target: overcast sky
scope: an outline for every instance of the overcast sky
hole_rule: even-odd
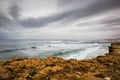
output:
[[[114,38],[120,38],[120,0],[0,0],[0,39],[95,39]]]

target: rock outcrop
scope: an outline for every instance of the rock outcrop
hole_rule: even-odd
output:
[[[114,43],[116,44],[112,44],[110,48],[110,53],[112,54],[106,54],[106,56],[100,56],[96,58],[92,59],[80,60],[73,59],[67,60],[62,59],[64,58],[54,57],[49,57],[44,59],[36,58],[14,58],[6,60],[0,61],[0,80],[120,80],[120,56],[119,52],[120,44]]]
[[[120,54],[120,43],[112,43],[110,47],[109,48],[109,53],[112,54],[112,53],[115,54]]]

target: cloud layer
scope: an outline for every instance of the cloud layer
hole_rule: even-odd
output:
[[[53,0],[53,2],[50,1],[52,0],[19,0],[21,1],[13,0],[0,0],[0,26],[0,37],[1,39],[6,38],[23,38],[27,39],[27,38],[31,39],[35,38],[36,39],[82,39],[94,39],[113,38],[120,37],[120,32],[119,34],[120,26],[120,15],[119,17],[120,9],[120,0]],[[89,34],[89,37],[85,37],[88,36]]]

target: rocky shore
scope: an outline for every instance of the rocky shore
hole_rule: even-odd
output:
[[[120,43],[113,43],[109,48],[109,54],[107,54],[104,56],[100,56],[96,58],[92,59],[80,60],[73,59],[67,60],[62,59],[64,58],[54,57],[49,57],[44,59],[36,58],[14,58],[6,60],[4,60],[0,61],[0,80],[120,80]]]

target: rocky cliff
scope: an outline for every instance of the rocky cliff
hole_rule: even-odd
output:
[[[106,54],[105,56],[100,56],[96,58],[92,59],[80,60],[73,59],[67,60],[61,59],[63,58],[53,57],[49,57],[44,59],[36,58],[14,58],[6,60],[0,61],[0,80],[120,80],[120,43],[115,43],[111,45],[109,50],[110,52],[110,54]]]

